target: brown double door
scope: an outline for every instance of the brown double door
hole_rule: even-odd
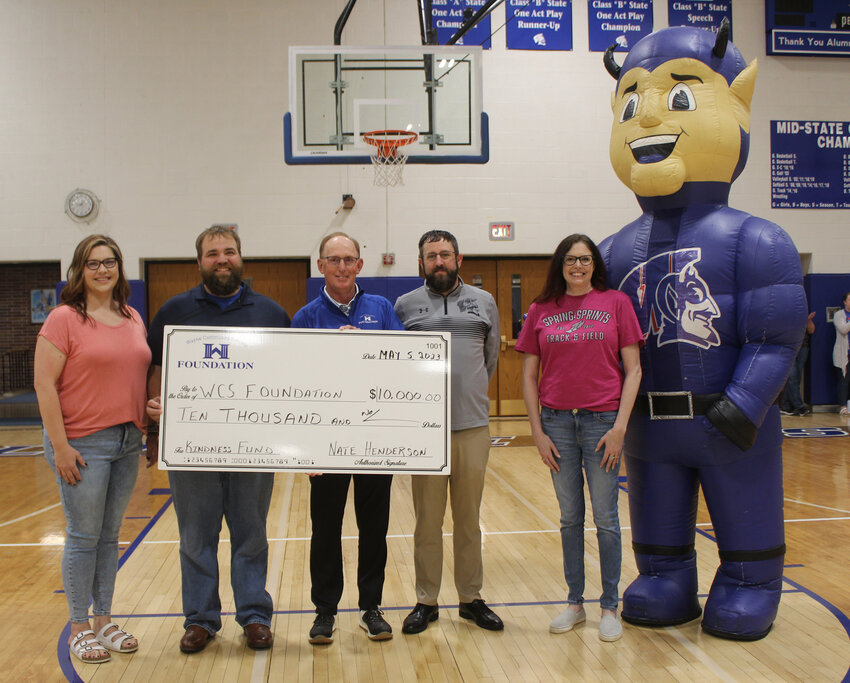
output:
[[[522,324],[523,316],[528,310],[532,300],[541,290],[545,281],[550,257],[518,258],[492,258],[464,257],[460,272],[465,283],[481,287],[494,296],[498,307],[500,319],[500,335],[502,340],[497,373],[490,385],[491,416],[514,416],[525,415],[526,411],[522,396],[522,354],[515,351],[514,347]]]
[[[293,260],[245,259],[243,277],[255,291],[271,298],[284,307],[290,317],[306,304],[306,283],[309,276],[309,262],[305,259]],[[148,324],[163,303],[173,296],[198,285],[201,281],[197,262],[193,260],[170,260],[168,261],[150,261],[145,263],[145,278],[147,289],[148,313]]]

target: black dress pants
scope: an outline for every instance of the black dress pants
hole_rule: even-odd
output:
[[[343,591],[342,526],[349,484],[354,479],[354,504],[359,534],[357,582],[359,593],[358,607],[362,610],[378,607],[381,602],[387,556],[386,534],[388,528],[392,475],[356,474],[324,474],[311,477],[311,497],[310,502],[312,526],[310,557],[311,583],[311,598],[317,613],[335,614]]]

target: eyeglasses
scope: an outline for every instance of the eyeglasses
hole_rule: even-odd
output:
[[[593,259],[592,255],[584,255],[576,257],[576,256],[567,255],[564,259],[563,263],[568,266],[572,266],[576,264],[576,262],[580,263],[583,266],[588,266],[593,263]]]
[[[337,267],[343,262],[346,267],[352,267],[356,264],[359,259],[356,257],[341,257],[334,256],[330,257],[322,257],[326,262],[335,267]]]
[[[107,270],[112,270],[118,265],[118,258],[108,258],[101,260],[92,259],[85,261],[85,266],[88,270],[97,271],[102,264]]]
[[[424,255],[422,260],[429,262],[435,262],[438,257],[443,261],[447,261],[451,259],[456,253],[452,251],[444,251],[437,253],[431,252]]]

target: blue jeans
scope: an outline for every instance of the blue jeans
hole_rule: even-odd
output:
[[[78,466],[81,479],[74,487],[56,476],[62,506],[66,520],[66,537],[62,560],[62,575],[71,622],[84,623],[88,621],[88,609],[91,601],[93,615],[110,615],[118,561],[118,540],[121,523],[137,478],[141,448],[141,432],[133,423],[127,423],[104,429],[84,437],[69,440],[70,445],[80,453],[86,463],[86,467]],[[43,440],[45,456],[52,470],[56,473],[53,447],[45,431]]]
[[[555,410],[544,406],[541,410],[542,427],[560,453],[559,471],[551,473],[561,512],[561,536],[564,560],[564,572],[569,591],[567,603],[582,604],[585,585],[584,556],[584,526],[585,514],[583,466],[589,490],[594,521],[597,531],[601,572],[602,592],[600,603],[603,609],[616,610],[618,605],[618,585],[620,580],[622,551],[618,511],[619,460],[614,470],[606,471],[600,467],[603,451],[595,452],[599,439],[613,426],[617,411],[594,412],[582,409],[574,410]]]
[[[267,572],[268,550],[266,523],[274,481],[273,473],[235,472],[199,472],[170,470],[169,479],[179,530],[184,628],[197,624],[213,634],[221,628],[221,604],[219,594],[219,570],[217,552],[223,516],[230,530],[231,580],[236,609],[236,621],[242,628],[252,623],[270,625],[273,608],[272,598],[265,589]]]

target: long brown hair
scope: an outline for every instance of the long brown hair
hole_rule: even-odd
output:
[[[122,253],[116,242],[110,237],[99,234],[93,234],[83,239],[75,249],[73,257],[66,274],[67,283],[60,294],[61,302],[74,308],[84,320],[88,319],[86,307],[86,296],[84,275],[85,265],[93,249],[99,246],[105,246],[111,249],[117,261],[118,278],[112,293],[113,299],[117,302],[120,313],[127,318],[132,318],[127,302],[130,292],[130,286],[124,274]]]
[[[584,243],[590,251],[593,259],[594,270],[591,276],[591,286],[598,291],[607,291],[607,272],[599,250],[593,240],[586,235],[576,233],[564,238],[557,247],[550,261],[546,282],[541,292],[532,302],[537,303],[543,303],[547,301],[556,300],[565,294],[567,287],[563,272],[564,258],[572,247],[579,242]]]

